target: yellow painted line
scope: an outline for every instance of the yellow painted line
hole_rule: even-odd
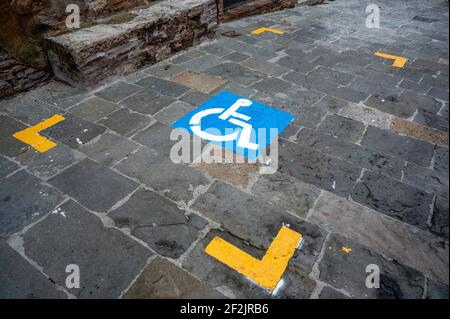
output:
[[[342,250],[343,252],[348,254],[352,252],[353,251],[352,248],[345,246],[341,248],[343,249]]]
[[[292,258],[302,239],[302,235],[292,230],[287,227],[283,226],[269,248],[262,260],[257,259],[246,253],[229,243],[216,236],[206,248],[205,252],[236,271],[250,279],[257,284],[271,291],[275,289],[280,281],[288,265],[289,260]]]
[[[408,60],[407,58],[393,55],[384,53],[382,52],[377,52],[373,55],[389,59],[395,60],[392,66],[399,68],[404,68]]]
[[[277,29],[267,28],[268,27],[263,27],[256,30],[252,31],[252,34],[255,35],[259,35],[263,33],[268,32],[274,33],[280,35],[284,34],[285,32],[281,30]]]
[[[46,120],[34,126],[18,132],[12,135],[17,139],[31,146],[41,153],[44,153],[53,148],[58,144],[51,141],[46,138],[39,135],[40,132],[48,128],[53,126],[62,121],[66,119],[62,116],[57,114]]]

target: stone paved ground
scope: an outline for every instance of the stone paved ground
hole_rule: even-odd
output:
[[[120,298],[222,298],[448,298],[449,267],[448,188],[448,78],[448,2],[443,0],[376,1],[381,7],[381,29],[365,28],[366,7],[371,1],[341,0],[318,6],[304,7],[223,24],[216,39],[159,64],[131,75],[94,92],[83,92],[55,82],[0,104],[0,296],[10,298]],[[267,103],[296,115],[296,120],[282,135],[279,147],[281,167],[275,175],[259,175],[256,165],[175,164],[170,161],[170,123],[223,89]],[[284,277],[284,285],[274,296],[203,252],[205,247],[216,234],[258,258],[262,256],[283,223],[304,235],[305,243],[292,259]],[[67,119],[41,133],[57,142],[57,147],[42,155],[12,137],[14,133],[56,114],[61,114]],[[381,270],[381,289],[368,289],[365,285],[368,264],[377,264]],[[68,264],[78,264],[81,274],[81,288],[69,290],[65,284]],[[406,68],[392,68],[392,61],[372,55],[379,50],[409,58]],[[262,26],[285,30],[283,35],[265,33],[254,37],[250,32]]]

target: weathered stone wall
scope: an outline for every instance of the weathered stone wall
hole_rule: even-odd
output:
[[[228,21],[237,19],[257,14],[261,14],[281,10],[287,8],[291,8],[296,6],[298,0],[250,0],[239,5],[233,8],[226,10],[224,8],[224,0],[218,0],[218,4],[219,16],[220,21]]]

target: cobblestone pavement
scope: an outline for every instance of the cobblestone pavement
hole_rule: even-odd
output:
[[[54,82],[0,104],[0,296],[10,298],[205,298],[448,298],[449,267],[448,188],[448,82],[448,2],[443,0],[376,1],[381,7],[381,29],[368,29],[365,25],[367,0],[339,0],[322,5],[298,8],[223,24],[215,39],[93,92],[85,92]],[[256,165],[175,164],[169,159],[171,123],[223,89],[292,113],[297,118],[283,134],[279,144],[279,171],[273,175],[260,175]],[[304,235],[304,243],[291,260],[278,290],[271,294],[203,251],[216,235],[254,256],[262,257],[280,228],[285,225]],[[40,133],[56,142],[58,146],[42,154],[11,136],[57,114],[66,119]],[[66,287],[66,266],[72,264],[80,266],[81,288]],[[366,288],[367,266],[374,264],[381,269],[381,288]],[[373,55],[379,51],[408,58],[405,68],[392,67],[393,61]],[[263,26],[283,30],[285,34],[263,33],[255,36],[250,32]]]

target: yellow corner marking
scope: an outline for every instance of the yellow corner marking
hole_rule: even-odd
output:
[[[395,60],[392,66],[399,68],[404,68],[408,60],[407,58],[402,57],[388,54],[381,52],[377,52],[373,55],[389,59]]]
[[[58,144],[51,141],[46,138],[39,135],[38,133],[48,128],[53,126],[62,121],[66,119],[62,116],[58,114],[46,120],[34,126],[18,132],[12,135],[17,139],[25,143],[30,145],[34,148],[41,153],[44,153],[53,148]]]
[[[257,284],[271,291],[274,290],[280,281],[288,265],[288,263],[301,243],[302,235],[292,230],[287,227],[283,226],[269,248],[262,260],[257,259],[246,253],[229,243],[219,237],[215,237],[205,249],[206,253],[255,282]]]
[[[255,35],[259,35],[263,33],[268,32],[274,33],[280,35],[284,34],[284,31],[278,30],[280,29],[275,29],[264,27],[263,27],[256,30],[252,31],[252,34]]]
[[[343,252],[348,254],[352,252],[352,249],[346,246],[341,248],[343,249],[342,250]]]

